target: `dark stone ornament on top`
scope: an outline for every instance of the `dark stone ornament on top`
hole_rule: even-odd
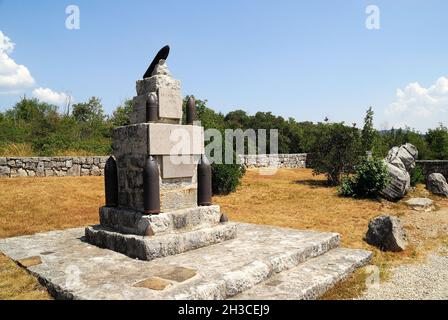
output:
[[[157,64],[158,64],[160,60],[165,60],[168,58],[170,50],[170,47],[167,45],[160,49],[159,51],[151,63],[147,70],[143,76],[143,80],[144,79],[151,77]]]

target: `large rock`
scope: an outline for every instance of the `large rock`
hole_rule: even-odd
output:
[[[384,197],[390,200],[399,200],[405,196],[410,187],[410,175],[407,171],[396,166],[390,163],[386,162],[386,166],[388,170],[390,178],[390,181],[386,188],[382,192]]]
[[[390,150],[385,160],[389,163],[395,163],[401,167],[401,164],[397,160],[399,159],[404,166],[405,170],[410,171],[415,167],[416,160],[418,156],[418,151],[416,147],[409,143],[407,143],[399,147],[395,147]]]
[[[398,200],[404,197],[407,192],[410,188],[410,176],[409,171],[414,168],[418,154],[416,147],[408,143],[399,147],[395,147],[390,150],[384,161],[385,161],[391,180],[389,184],[382,192],[384,197],[390,200]]]
[[[408,244],[407,237],[405,232],[398,217],[385,215],[383,215],[373,219],[369,223],[368,230],[365,237],[365,241],[369,244],[378,247],[380,250],[387,251],[397,252],[405,250]]]
[[[442,174],[438,173],[433,173],[429,175],[427,179],[426,184],[428,190],[435,194],[444,196],[448,197],[448,184],[445,178]]]

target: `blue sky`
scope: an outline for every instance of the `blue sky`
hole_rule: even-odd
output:
[[[224,113],[239,108],[252,114],[258,111],[269,111],[285,117],[293,117],[298,121],[320,121],[327,116],[331,120],[361,123],[368,106],[373,106],[376,114],[375,123],[379,129],[408,125],[423,131],[443,121],[448,126],[448,1],[384,0],[364,0],[264,1],[259,0],[195,1],[134,1],[130,0],[62,1],[32,1],[0,0],[0,73],[0,111],[9,108],[24,94],[59,102],[64,94],[73,96],[76,102],[86,101],[90,96],[100,96],[108,114],[124,100],[135,96],[135,81],[141,77],[155,54],[163,45],[169,44],[172,50],[167,64],[174,76],[182,81],[183,94],[191,94],[209,101],[209,106]],[[68,30],[65,26],[67,6],[74,4],[80,8],[80,30]],[[368,5],[376,5],[380,10],[380,30],[368,30],[364,24],[368,16],[365,11]]]

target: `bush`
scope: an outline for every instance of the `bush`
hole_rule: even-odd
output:
[[[360,137],[358,128],[346,126],[344,123],[321,123],[317,126],[319,127],[317,143],[311,148],[312,158],[311,163],[314,174],[326,174],[329,185],[339,185],[340,183],[342,174],[347,174],[351,172],[362,151],[360,147]]]
[[[355,165],[355,174],[349,178],[348,176],[343,179],[342,184],[339,188],[339,193],[344,196],[351,196],[365,198],[375,198],[379,196],[382,190],[386,187],[389,182],[389,174],[386,166],[382,159],[375,158],[363,158],[359,165]]]
[[[353,188],[354,184],[353,182],[353,178],[348,176],[346,176],[342,178],[342,180],[341,184],[338,188],[338,190],[339,194],[345,197],[350,197],[354,195],[354,191]]]
[[[213,194],[218,195],[226,195],[232,192],[235,192],[237,187],[240,183],[241,178],[245,175],[245,166],[238,164],[218,164],[212,163],[212,184]]]
[[[411,182],[411,186],[415,187],[417,184],[426,182],[425,181],[425,177],[423,173],[422,168],[418,165],[416,165],[414,169],[412,169],[410,173],[411,179],[410,184]]]

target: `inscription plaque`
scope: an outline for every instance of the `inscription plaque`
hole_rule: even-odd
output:
[[[158,90],[159,112],[159,117],[161,118],[182,119],[182,103],[183,103],[181,94],[180,89],[169,88],[165,87],[160,87]]]

